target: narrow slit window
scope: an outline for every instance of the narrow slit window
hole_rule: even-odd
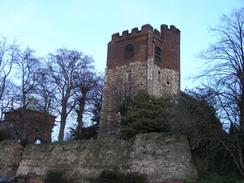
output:
[[[131,71],[127,71],[126,74],[126,82],[131,82],[132,78],[132,74]]]
[[[157,46],[155,50],[155,58],[159,59],[160,61],[161,55],[161,49]]]
[[[134,50],[133,45],[127,45],[125,49],[125,58],[133,57],[133,54]]]
[[[128,82],[131,82],[131,73],[128,73]]]

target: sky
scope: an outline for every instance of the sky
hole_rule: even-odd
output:
[[[54,53],[59,48],[76,49],[94,58],[94,63],[98,72],[104,72],[106,64],[107,54],[107,44],[111,39],[111,35],[118,32],[121,34],[125,29],[130,31],[137,26],[140,30],[142,25],[149,24],[160,31],[160,24],[175,25],[181,32],[181,89],[190,88],[194,87],[195,83],[189,78],[201,71],[202,61],[196,58],[199,53],[207,48],[214,39],[209,32],[209,28],[219,24],[219,18],[224,14],[228,15],[235,9],[239,9],[244,6],[244,0],[125,0],[121,1],[117,0],[0,0],[0,35],[6,37],[10,40],[15,40],[22,45],[23,48],[29,47],[35,50],[37,56],[44,57],[49,53]]]

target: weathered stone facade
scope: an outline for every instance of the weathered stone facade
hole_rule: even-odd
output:
[[[14,145],[11,143],[0,143],[1,150],[0,163],[0,167],[6,168],[6,170],[11,171],[11,168],[18,168],[17,175],[22,176],[28,175],[34,180],[44,180],[49,171],[60,171],[64,172],[65,177],[73,178],[76,183],[88,183],[95,179],[105,170],[118,171],[122,173],[137,173],[145,175],[148,183],[170,183],[178,180],[190,182],[196,179],[197,174],[191,160],[191,155],[187,139],[185,136],[168,136],[158,133],[153,133],[149,134],[143,134],[137,135],[135,141],[117,140],[89,140],[71,141],[63,143],[43,144],[36,145],[36,144],[26,146],[22,152],[17,143],[15,143],[16,148],[9,149],[10,145]]]
[[[134,95],[141,90],[146,90],[149,94],[157,96],[172,94],[178,94],[180,90],[180,31],[172,25],[169,29],[167,25],[161,25],[161,32],[153,28],[149,25],[143,25],[140,31],[136,28],[132,29],[132,32],[124,31],[120,37],[118,33],[113,35],[111,40],[108,45],[108,52],[103,97],[99,131],[98,138],[116,138],[119,134],[120,118],[119,109],[119,104],[113,104],[119,100],[123,100],[130,95]]]

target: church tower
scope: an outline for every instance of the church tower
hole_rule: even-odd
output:
[[[123,31],[122,36],[117,33],[112,35],[112,39],[108,44],[107,63],[105,77],[102,106],[98,136],[98,138],[114,138],[118,137],[119,133],[121,113],[123,112],[123,109],[127,104],[129,98],[141,90],[145,90],[150,94],[159,97],[163,95],[176,94],[180,92],[180,31],[174,26],[161,25],[161,30],[154,29],[150,24],[141,26],[141,30],[134,28],[129,34],[129,30]]]

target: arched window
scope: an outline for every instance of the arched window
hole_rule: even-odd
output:
[[[125,49],[125,58],[133,57],[133,52],[134,50],[133,45],[127,45]]]
[[[39,138],[35,138],[35,139],[34,143],[37,144],[41,144],[42,143],[40,139]]]
[[[157,46],[155,50],[155,58],[159,59],[160,61],[161,55],[161,49]]]

